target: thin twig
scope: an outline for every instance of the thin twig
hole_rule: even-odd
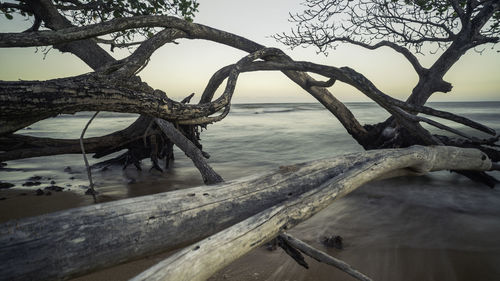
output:
[[[97,203],[96,193],[94,188],[94,184],[92,180],[91,169],[89,165],[88,159],[87,159],[83,142],[83,139],[86,131],[90,124],[97,115],[99,112],[98,110],[91,118],[87,123],[82,132],[80,138],[80,144],[82,153],[86,167],[88,177],[90,185],[89,187],[94,200],[94,203]]]
[[[227,116],[230,110],[230,104],[227,104],[225,108],[224,109],[223,113],[217,116],[211,117],[201,117],[193,119],[180,120],[175,124],[180,125],[204,125],[209,124],[220,121],[221,120]]]
[[[278,236],[285,241],[291,246],[299,250],[303,253],[313,258],[318,261],[326,264],[331,265],[341,270],[350,275],[358,280],[365,281],[372,281],[372,279],[366,276],[358,271],[354,269],[348,264],[325,253],[321,251],[316,249],[302,241],[286,233],[284,233]]]

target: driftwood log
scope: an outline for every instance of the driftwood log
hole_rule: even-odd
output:
[[[30,218],[8,221],[0,226],[0,280],[32,280],[65,279],[191,243],[196,242],[138,276],[135,280],[204,280],[234,260],[318,212],[338,198],[352,191],[366,182],[377,179],[405,175],[416,175],[443,169],[484,171],[492,169],[491,160],[479,150],[440,146],[432,147],[415,146],[407,149],[376,150],[294,165],[281,167],[275,171],[217,185],[198,187],[83,207]]]

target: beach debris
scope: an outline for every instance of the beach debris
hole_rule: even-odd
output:
[[[42,180],[42,178],[43,177],[39,176],[36,175],[31,177],[27,180],[32,181],[36,181],[34,182]]]
[[[309,266],[305,260],[305,259],[301,252],[291,245],[290,245],[281,235],[276,238],[278,246],[280,247],[291,257],[300,265],[309,270]]]
[[[363,281],[372,281],[372,279],[360,272],[353,268],[348,264],[343,261],[336,258],[311,246],[297,238],[285,233],[278,235],[278,239],[282,244],[286,244],[288,247],[293,249],[300,254],[300,252],[320,262],[333,266],[342,271],[348,274],[358,280]],[[295,256],[290,256],[300,264],[300,260],[297,260]],[[288,251],[285,252],[290,255]]]
[[[63,191],[64,189],[64,188],[59,186],[53,185],[51,186],[45,187],[44,190],[59,192]]]
[[[14,184],[6,182],[0,182],[0,189],[5,189],[10,188],[15,186]]]
[[[335,248],[341,250],[343,249],[343,239],[341,236],[337,235],[333,235],[329,237],[323,237],[322,242],[324,246],[331,248]]]
[[[41,185],[41,182],[37,181],[28,181],[23,184],[21,185],[23,186],[28,186],[26,187],[35,186]]]

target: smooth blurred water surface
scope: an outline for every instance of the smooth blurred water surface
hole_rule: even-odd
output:
[[[386,180],[369,184],[341,199],[311,219],[293,229],[292,233],[299,238],[349,262],[376,280],[500,280],[500,192],[480,185],[456,174],[441,172],[426,176]],[[205,151],[211,154],[210,162],[216,171],[228,180],[286,165],[358,151],[362,149],[347,133],[334,116],[319,104],[235,104],[226,119],[210,126],[201,135]],[[143,171],[137,171],[133,166],[123,170],[118,166],[105,171],[95,170],[93,176],[102,200],[111,200],[160,192],[203,184],[201,178],[191,162],[177,149],[173,168],[163,173],[151,172],[149,160],[143,161]],[[309,260],[312,269],[307,271],[280,253],[268,253],[258,249],[215,276],[213,281],[230,277],[234,280],[333,280],[353,280],[342,273],[331,273],[336,270]],[[13,183],[19,188],[30,177],[37,175],[54,180],[59,185],[83,195],[88,183],[81,154],[56,156],[10,161],[5,169],[0,170],[0,180]],[[22,131],[23,134],[61,138],[78,138],[91,113],[80,113],[73,116],[61,116],[37,123]],[[461,103],[429,103],[431,107],[466,116],[500,131],[500,102]],[[132,114],[100,113],[87,132],[86,137],[102,135],[127,126],[137,117]],[[362,124],[383,121],[389,115],[374,103],[348,103],[347,105]],[[320,238],[333,234],[343,236],[345,245],[344,250],[333,250],[322,247]],[[445,124],[481,137],[488,137],[460,125],[441,120]],[[50,185],[48,180],[43,180],[41,185],[34,189]],[[69,165],[71,172],[63,171]]]

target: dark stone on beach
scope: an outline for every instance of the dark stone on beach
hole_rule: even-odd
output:
[[[322,242],[326,247],[335,248],[340,250],[343,249],[343,239],[342,237],[337,235],[334,235],[330,237],[323,237]]]
[[[24,186],[29,186],[27,187],[33,186],[37,186],[41,184],[41,182],[37,181],[28,181],[23,184],[21,185]]]
[[[49,183],[53,185],[57,183],[53,180]]]
[[[7,166],[7,163],[0,162],[0,168],[4,168],[3,167]]]
[[[33,176],[28,179],[30,181],[35,181],[33,182],[39,181],[43,178],[40,176]]]
[[[10,188],[15,186],[14,184],[5,182],[0,182],[0,189],[5,189]]]
[[[54,186],[50,186],[43,188],[46,190],[58,192],[60,192],[65,189],[63,187],[52,185]]]
[[[72,170],[70,166],[67,166],[64,170],[64,172],[71,172]]]
[[[43,190],[39,189],[38,188],[35,192],[36,195],[39,196],[40,196],[44,194]]]
[[[53,194],[49,191],[48,191],[44,194],[47,196],[49,196]]]
[[[75,177],[71,177],[68,179],[73,180],[75,179]]]

